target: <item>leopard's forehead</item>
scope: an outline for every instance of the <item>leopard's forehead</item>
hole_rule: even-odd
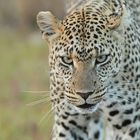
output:
[[[71,39],[73,35],[73,38],[79,39],[84,42],[87,42],[92,39],[94,40],[98,40],[98,38],[100,38],[104,36],[106,36],[107,29],[106,26],[107,22],[106,17],[102,15],[99,11],[91,11],[89,7],[85,7],[74,11],[73,13],[66,17],[67,18],[63,21],[64,29],[64,34],[70,38],[68,39]]]
[[[94,11],[90,9],[87,5],[87,7],[81,8],[74,11],[73,13],[66,17],[66,18],[63,22],[64,27],[64,31],[61,37],[60,45],[64,45],[62,46],[67,47],[71,50],[75,49],[77,53],[78,51],[78,55],[81,55],[81,58],[90,57],[92,53],[93,54],[97,53],[97,49],[99,49],[102,51],[104,51],[107,40],[107,34],[108,30],[105,25],[106,23],[106,17],[101,15],[101,14],[98,10]]]

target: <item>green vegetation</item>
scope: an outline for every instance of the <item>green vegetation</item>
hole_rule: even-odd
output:
[[[19,33],[14,33],[9,31],[6,33],[0,33],[0,140],[48,140],[50,139],[52,123],[53,119],[53,115],[51,112],[40,124],[39,122],[43,117],[45,113],[49,111],[51,106],[50,102],[45,101],[45,103],[32,106],[27,106],[27,104],[45,97],[43,96],[48,94],[48,92],[44,93],[38,92],[24,92],[27,91],[49,91],[48,70],[48,49],[45,43],[41,39],[41,37],[34,34],[30,36],[25,34],[21,36]]]

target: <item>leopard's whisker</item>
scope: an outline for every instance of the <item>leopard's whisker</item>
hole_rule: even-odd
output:
[[[39,121],[39,125],[43,124],[42,123],[45,119],[46,118],[52,113],[56,106],[54,106],[54,107],[50,109],[50,111],[45,113],[41,120]]]
[[[52,102],[52,101],[57,99],[59,98],[55,98],[45,97],[46,98],[42,98],[38,100],[32,102],[28,104],[27,105],[27,106],[31,106],[38,105],[38,104]]]
[[[28,106],[32,106],[37,105],[43,103],[47,103],[51,101],[51,99],[47,99],[49,98],[48,97],[41,99],[40,99],[32,102],[26,105]]]
[[[24,91],[22,92],[29,93],[50,93],[50,91],[32,91],[28,90],[30,91]]]
[[[64,103],[64,101],[63,101],[58,105],[56,105],[51,108],[49,112],[46,112],[42,118],[39,122],[39,125],[41,125],[41,124],[44,120],[46,118],[53,112],[55,108],[60,106],[60,105]]]

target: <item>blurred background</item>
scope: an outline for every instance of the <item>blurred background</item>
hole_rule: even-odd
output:
[[[36,24],[36,16],[39,11],[51,10],[55,15],[61,19],[63,19],[65,12],[64,0],[0,0],[0,140],[49,140],[51,135],[52,130],[51,130],[53,119],[53,113],[50,112],[51,105],[49,101],[47,103],[47,95],[49,95],[49,86],[48,55],[48,47],[45,42],[41,39],[41,35],[39,30]]]

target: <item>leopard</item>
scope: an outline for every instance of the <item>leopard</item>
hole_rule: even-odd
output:
[[[132,0],[124,1],[126,0],[84,0],[82,3],[73,9],[61,21],[49,11],[42,11],[37,14],[37,23],[42,33],[42,37],[46,42],[49,49],[49,54],[50,92],[50,97],[52,104],[52,108],[54,112],[54,119],[52,140],[140,140],[140,21],[139,15],[140,9],[139,10],[140,4],[139,0],[132,1]]]

